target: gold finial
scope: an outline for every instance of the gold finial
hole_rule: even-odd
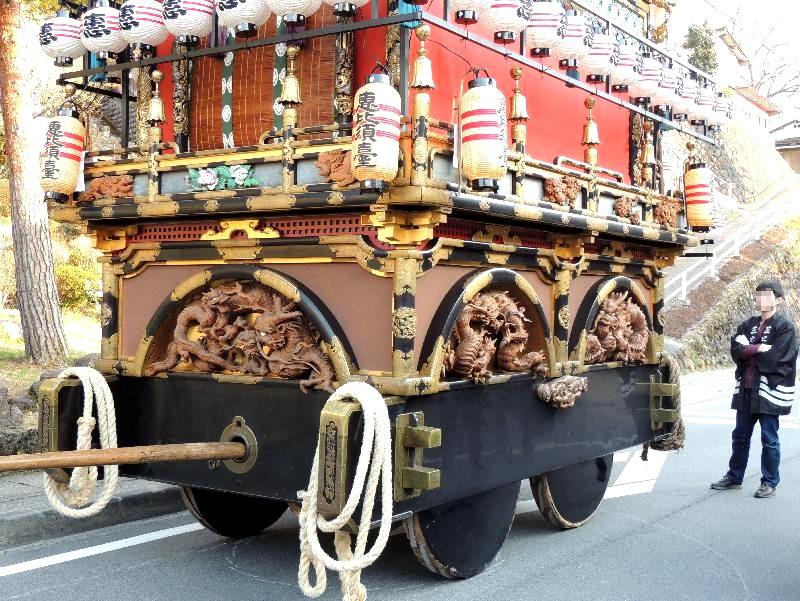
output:
[[[522,93],[520,85],[520,80],[523,74],[523,71],[520,67],[516,67],[511,70],[511,75],[515,82],[515,86],[513,94],[511,98],[511,109],[509,119],[513,121],[524,121],[528,119],[527,105],[526,98]]]
[[[585,147],[584,158],[585,163],[595,166],[598,164],[598,153],[597,146],[600,145],[599,130],[597,124],[593,119],[592,110],[596,104],[595,99],[590,97],[585,100],[584,105],[588,111],[586,122],[584,126],[582,143]]]
[[[163,73],[157,69],[151,73],[151,78],[154,84],[154,88],[152,97],[150,101],[149,115],[148,119],[151,125],[151,141],[155,143],[160,142],[161,134],[160,125],[164,123],[166,119],[163,101],[160,96],[160,85],[163,80]]]
[[[416,28],[415,32],[420,42],[420,46],[417,57],[414,62],[413,81],[410,87],[413,89],[424,90],[435,89],[435,84],[432,73],[432,64],[430,59],[427,54],[426,41],[430,38],[431,30],[427,23]]]
[[[68,83],[64,85],[64,89],[65,95],[67,99],[71,99],[76,93],[77,91],[77,86],[72,83]]]
[[[300,51],[300,47],[296,45],[290,45],[287,50],[287,71],[283,86],[283,92],[280,98],[280,102],[286,107],[291,107],[297,105],[302,104],[301,94],[299,81],[296,75],[296,59]]]

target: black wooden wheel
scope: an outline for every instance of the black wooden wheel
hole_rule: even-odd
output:
[[[515,482],[510,484],[435,507],[418,513],[404,521],[404,526],[412,548],[418,560],[429,570],[446,578],[469,578],[483,571],[495,557],[505,542],[513,521],[521,482]]]
[[[613,454],[557,469],[530,479],[531,488],[537,505],[543,517],[555,527],[563,529],[575,528],[585,523],[597,509],[607,489],[613,463]]]
[[[286,510],[287,506],[286,502],[192,487],[181,487],[181,495],[188,510],[203,526],[219,535],[231,538],[244,538],[256,535],[276,522]]]

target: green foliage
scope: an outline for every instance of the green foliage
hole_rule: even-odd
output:
[[[715,45],[715,35],[713,30],[709,27],[708,22],[704,22],[702,26],[695,25],[690,27],[683,44],[683,48],[692,51],[687,61],[694,66],[712,75],[716,73],[718,66],[718,62]]]
[[[55,267],[56,285],[62,307],[72,309],[87,310],[95,306],[95,294],[99,287],[99,283],[96,278],[96,273],[79,266],[70,264],[62,264]]]

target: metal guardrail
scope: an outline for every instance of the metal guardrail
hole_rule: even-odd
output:
[[[702,281],[708,277],[715,277],[720,266],[731,257],[738,256],[742,247],[758,239],[766,228],[773,223],[776,216],[786,210],[784,206],[779,204],[763,214],[759,219],[754,222],[750,221],[731,232],[726,233],[724,241],[715,247],[715,251],[710,260],[699,262],[685,270],[679,275],[669,279],[665,287],[665,306],[675,301],[687,302],[689,293]],[[774,195],[773,199],[784,193],[800,181],[800,177],[794,177],[790,183]]]

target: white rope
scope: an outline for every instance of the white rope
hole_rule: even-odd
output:
[[[96,487],[98,471],[97,467],[85,467],[73,469],[69,484],[61,484],[53,480],[47,472],[44,473],[44,484],[47,497],[51,505],[61,514],[73,518],[82,518],[94,516],[104,509],[114,494],[118,481],[118,465],[105,466],[104,486],[101,494],[93,503],[89,504],[92,495]],[[62,370],[60,377],[74,376],[79,378],[83,386],[84,396],[83,414],[78,420],[77,450],[87,450],[91,448],[92,433],[95,426],[95,420],[92,414],[93,404],[97,404],[97,412],[99,423],[99,435],[102,448],[117,448],[116,420],[113,396],[104,377],[96,370],[87,367]]]
[[[305,596],[315,598],[323,594],[327,585],[326,568],[339,572],[343,601],[364,601],[367,597],[366,589],[360,581],[360,572],[376,560],[386,546],[391,528],[392,508],[392,478],[390,422],[386,405],[380,393],[370,385],[353,381],[340,387],[328,400],[353,400],[361,404],[364,420],[364,431],[361,449],[350,494],[340,515],[330,522],[317,514],[319,460],[320,448],[316,449],[307,490],[298,492],[298,498],[302,500],[300,518],[300,545],[301,555],[298,573],[299,585]],[[366,552],[366,547],[377,489],[379,482],[381,487],[381,522],[377,538],[371,549]],[[363,493],[364,497],[355,548],[351,548],[351,535],[341,529],[351,520]],[[333,532],[337,559],[330,556],[321,547],[317,530]],[[313,565],[316,576],[314,586],[309,579],[309,569]]]

